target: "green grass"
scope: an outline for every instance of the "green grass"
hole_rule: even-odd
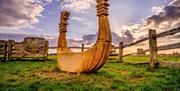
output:
[[[98,72],[91,74],[79,74],[81,75],[73,74],[69,74],[62,72],[58,69],[56,65],[55,56],[51,56],[48,58],[52,60],[46,62],[38,61],[19,61],[0,63],[0,91],[180,91],[180,68],[175,68],[161,67],[155,70],[151,71],[149,69],[149,65],[138,65],[122,64],[115,62],[107,62]],[[124,60],[128,61],[143,61],[147,59],[148,60],[145,56],[144,59],[143,58],[137,57],[125,57]],[[174,61],[179,60],[179,57],[170,57],[166,58],[167,57],[161,59],[173,60]]]
[[[134,63],[139,62],[149,62],[149,60],[150,60],[148,56],[125,56],[127,57],[123,57],[124,62],[136,62]],[[169,61],[176,62],[180,62],[180,56],[159,56],[158,59],[158,61]],[[119,58],[116,56],[112,56],[114,57],[110,57],[113,58]]]

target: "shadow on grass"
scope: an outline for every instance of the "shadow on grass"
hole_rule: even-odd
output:
[[[55,59],[49,59],[46,61],[43,60],[45,59],[34,58],[36,59],[32,58],[15,58],[17,59],[12,59],[8,61],[5,62],[7,62],[20,61],[35,62],[42,62],[55,61]]]

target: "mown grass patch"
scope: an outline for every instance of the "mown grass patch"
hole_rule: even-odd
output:
[[[79,75],[75,74],[68,74],[59,70],[56,65],[56,57],[54,56],[50,56],[51,61],[42,62],[44,61],[13,61],[2,63],[0,63],[0,91],[55,91],[113,91],[111,90],[120,91],[179,91],[180,89],[180,68],[175,68],[161,67],[152,71],[148,69],[150,65],[134,65],[122,63],[108,61],[103,67],[103,68],[96,72],[97,73],[87,74],[83,74],[83,73]],[[137,61],[135,59],[135,58],[131,60]],[[126,59],[131,61],[130,58]]]

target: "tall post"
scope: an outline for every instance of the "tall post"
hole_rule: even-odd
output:
[[[82,44],[81,50],[83,53],[84,49],[84,44]]]
[[[122,56],[123,54],[123,42],[120,42],[119,45],[119,53],[118,57],[119,55],[119,60],[117,61],[122,62],[123,62]]]
[[[9,61],[13,58],[11,57],[12,55],[12,49],[14,42],[14,40],[9,40],[8,43],[8,61]]]
[[[156,30],[154,30],[150,29],[149,32],[149,42],[150,56],[150,67],[152,67],[153,68],[158,66],[157,55],[157,43]]]
[[[44,57],[44,61],[47,61],[48,59],[48,52],[49,44],[47,40],[45,42],[45,48]]]
[[[7,49],[8,45],[6,40],[5,44],[5,48],[4,61],[8,60],[7,59],[7,52],[8,50]]]

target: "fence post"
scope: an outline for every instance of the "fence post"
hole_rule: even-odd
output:
[[[83,43],[81,49],[83,53],[84,50],[84,45]]]
[[[10,61],[11,60],[12,50],[14,40],[8,40],[8,61]]]
[[[44,61],[47,61],[48,59],[48,52],[49,44],[47,40],[45,42],[45,48],[44,57]]]
[[[122,58],[123,52],[123,42],[120,42],[119,45],[119,52],[118,57],[119,55],[119,60],[117,61],[122,62],[123,62]]]
[[[5,52],[4,56],[5,56],[4,60],[7,61],[7,52],[8,50],[7,49],[8,45],[6,40],[5,48]]]
[[[158,66],[157,55],[157,43],[156,30],[154,30],[150,29],[149,32],[149,42],[150,56],[150,67],[152,67],[153,68]]]

